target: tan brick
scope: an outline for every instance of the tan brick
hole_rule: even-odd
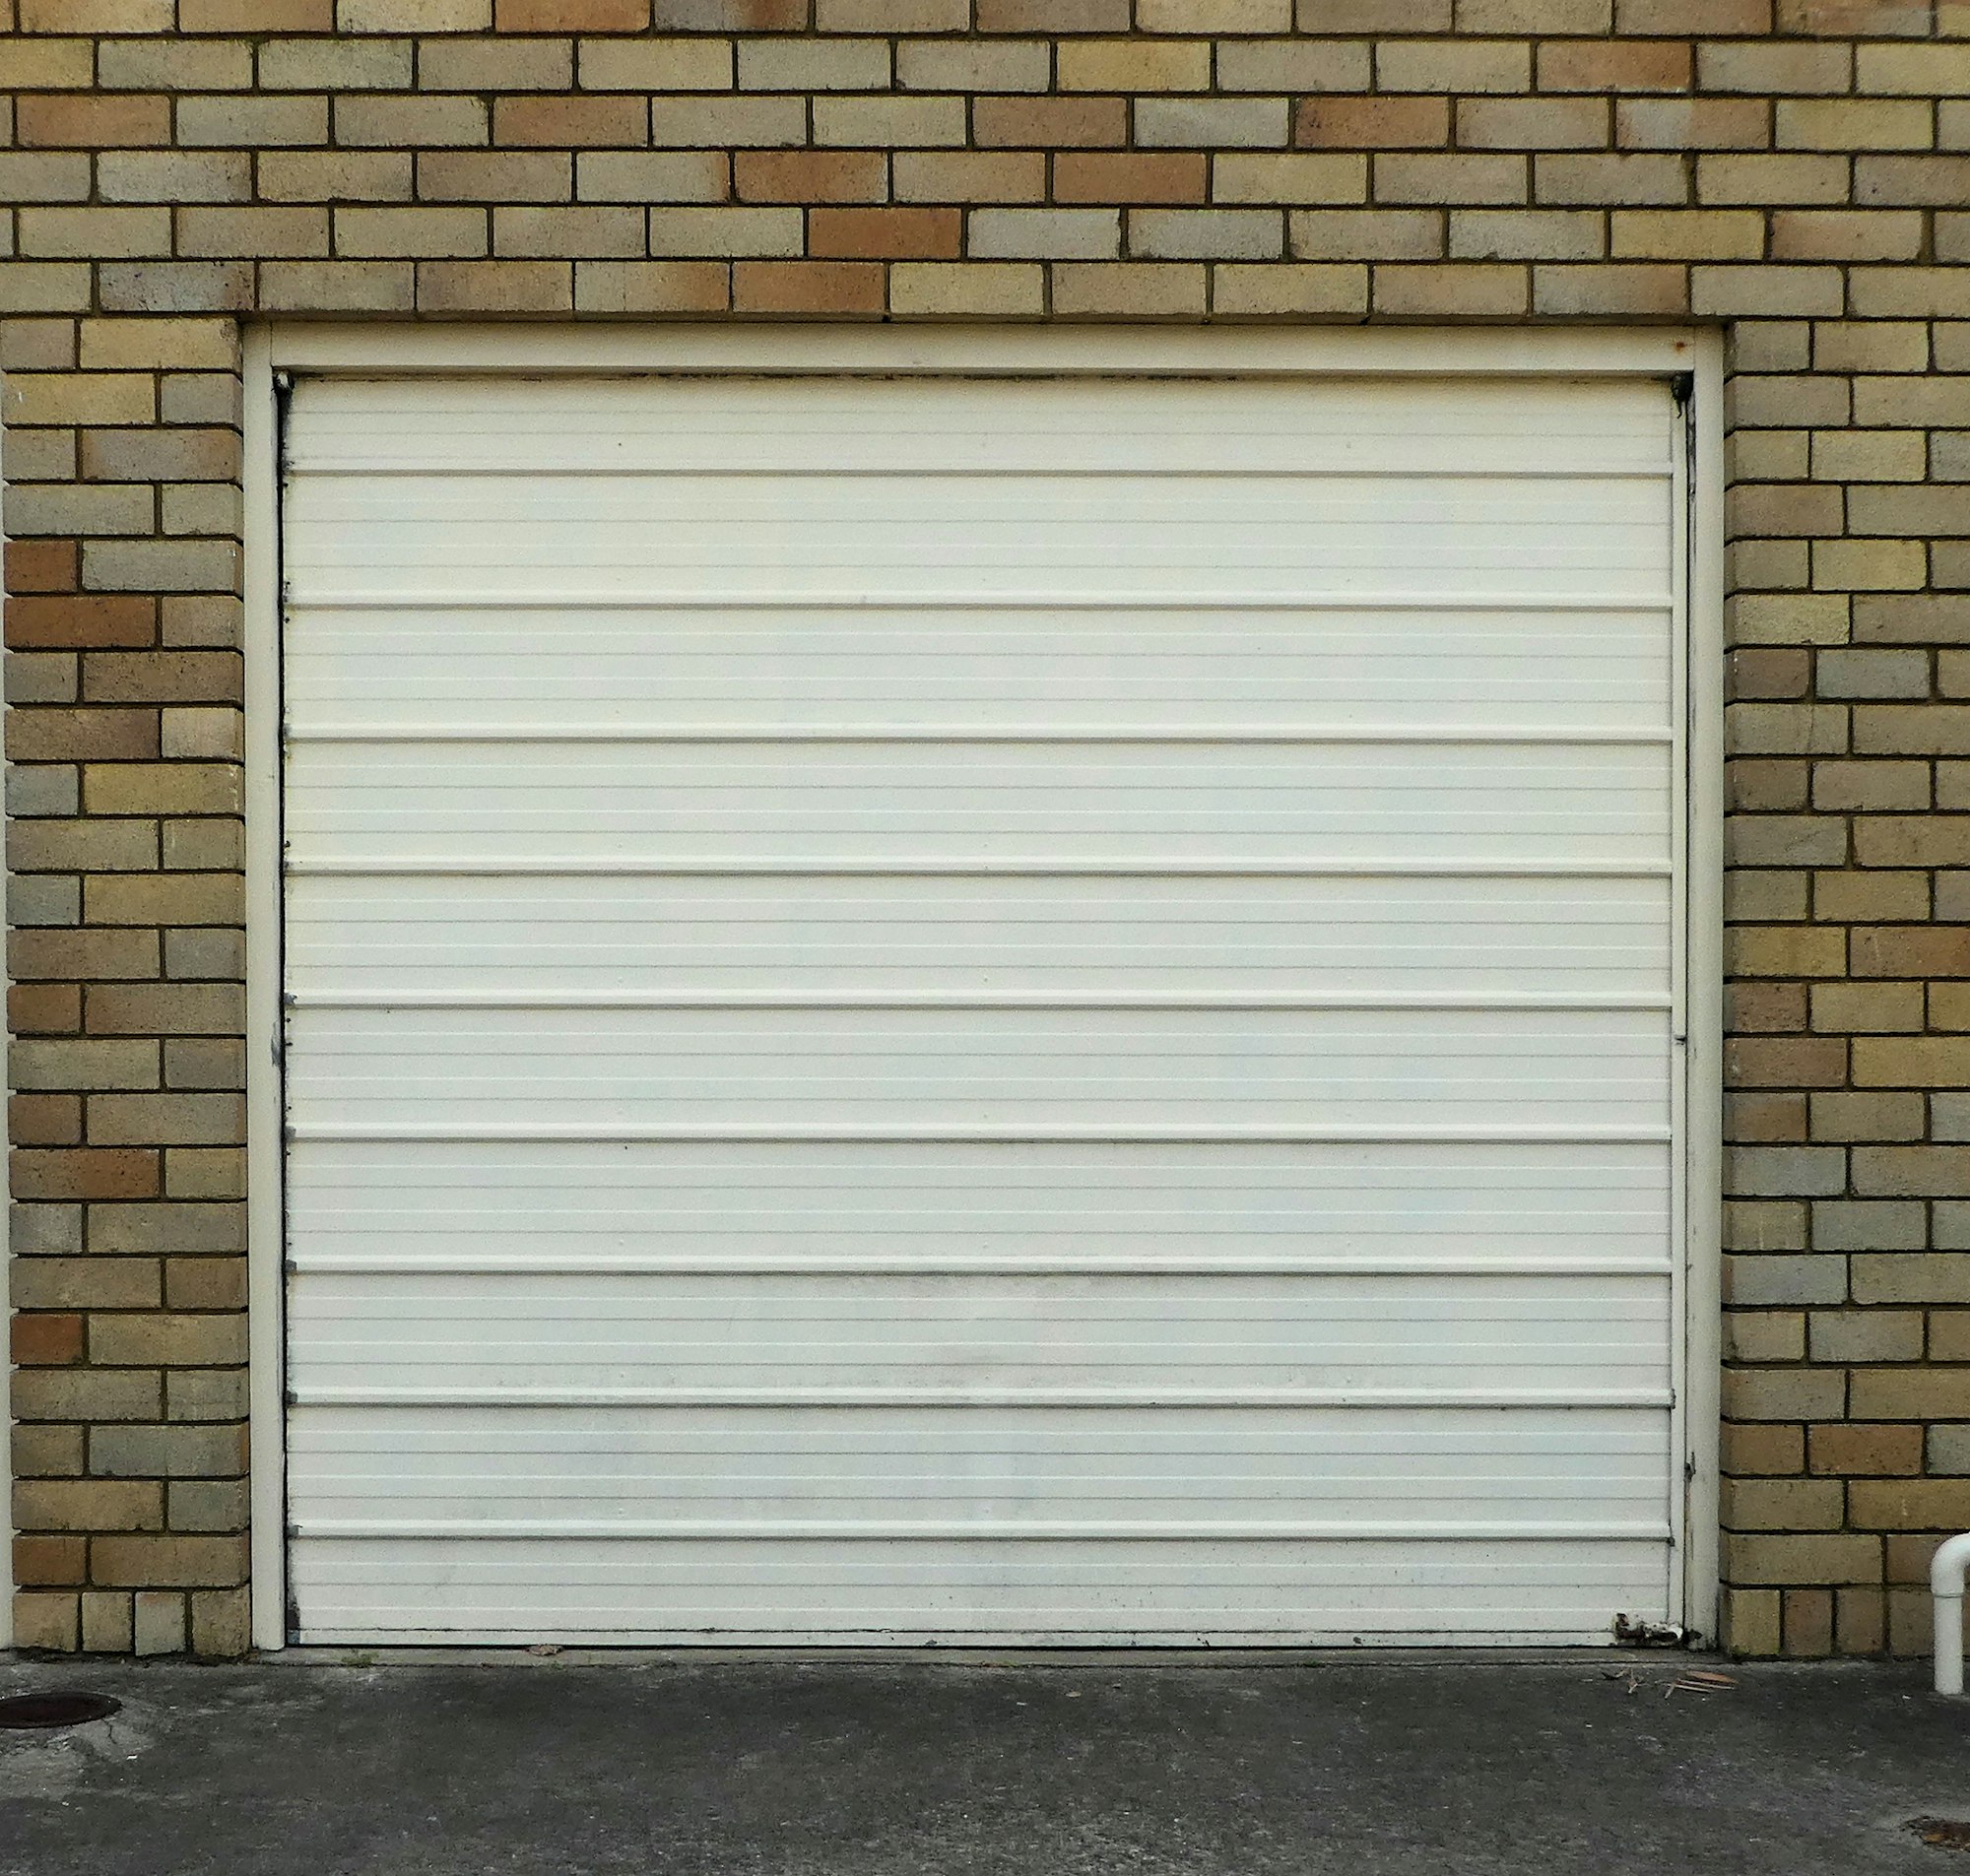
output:
[[[1733,1583],[1744,1585],[1869,1584],[1881,1581],[1883,1562],[1879,1537],[1857,1534],[1727,1534],[1725,1540],[1725,1568]]]
[[[253,33],[271,32],[327,32],[333,28],[333,0],[178,0],[178,30],[188,32]]]
[[[435,93],[525,92],[543,94],[567,91],[574,82],[573,42],[565,37],[504,37],[440,40],[422,48],[418,70],[420,89]],[[730,49],[725,50],[722,74],[711,82],[718,87],[730,85]]]
[[[1926,0],[1777,0],[1776,24],[1780,32],[1840,36],[1903,34],[1916,37],[1926,37],[1931,28],[1931,8]]]
[[[1069,149],[1124,146],[1127,140],[1127,107],[1124,99],[1086,97],[1038,98],[1007,97],[977,98],[971,110],[975,141],[983,148]]]
[[[657,32],[719,32],[800,31],[809,26],[810,0],[654,0],[653,23]]]
[[[1039,315],[1045,304],[1044,269],[1037,264],[986,263],[944,264],[903,262],[890,270],[889,304],[893,313],[928,316],[1029,317]]]
[[[1809,1321],[1809,1344],[1812,1361],[1828,1363],[1850,1363],[1920,1360],[1924,1350],[1924,1322],[1920,1311],[1858,1310],[1814,1313]]]
[[[602,314],[703,312],[725,311],[730,305],[730,269],[720,261],[579,261],[575,270],[575,304],[579,311]]]
[[[1530,302],[1530,274],[1524,267],[1478,264],[1441,264],[1425,267],[1384,263],[1376,266],[1373,278],[1373,300],[1377,311],[1397,316],[1511,316],[1526,313]]]
[[[579,83],[587,91],[673,92],[710,92],[730,88],[734,82],[734,57],[732,45],[722,40],[662,38],[658,39],[599,39],[582,41],[579,54]],[[887,83],[887,54],[884,58],[880,83]]]
[[[1735,1658],[1775,1656],[1781,1651],[1782,1599],[1778,1591],[1728,1586],[1723,1591],[1722,1629],[1726,1648]]]
[[[624,97],[544,97],[501,96],[492,102],[493,140],[502,145],[561,148],[606,147],[643,147],[651,142],[650,107],[640,98]]]
[[[341,32],[361,33],[407,32],[465,32],[489,31],[492,23],[492,0],[336,0],[336,26]]]
[[[1725,1318],[1725,1359],[1747,1362],[1789,1362],[1804,1359],[1806,1348],[1806,1316],[1798,1311],[1745,1312],[1730,1311]]]
[[[1212,48],[1208,43],[1189,39],[1160,40],[1137,37],[1124,39],[1086,39],[1063,41],[1056,54],[1059,89],[1064,92],[1135,93],[1164,91],[1208,91],[1212,82]]]
[[[1332,147],[1346,150],[1431,149],[1447,146],[1450,136],[1450,104],[1446,98],[1430,97],[1404,97],[1332,96],[1302,97],[1294,118],[1294,141],[1301,146]]]
[[[1935,144],[1932,106],[1919,100],[1830,98],[1780,101],[1776,111],[1776,144],[1783,150],[1927,150]]]
[[[359,146],[425,148],[484,145],[489,141],[489,115],[486,101],[476,97],[424,96],[413,97],[381,96],[338,97],[333,103],[333,131],[337,142]],[[552,134],[556,127],[550,112],[521,124],[510,136],[502,130],[501,141],[556,143],[617,140],[606,137],[561,137]],[[564,100],[571,107],[619,102],[603,98]],[[633,135],[623,140],[639,144],[646,141],[639,112]]]
[[[1697,159],[1697,197],[1704,205],[1742,205],[1843,204],[1849,195],[1849,165],[1845,159],[1833,156],[1705,153]]]
[[[1721,1429],[1723,1470],[1731,1477],[1786,1475],[1799,1473],[1805,1467],[1805,1430],[1795,1426],[1767,1424],[1728,1424]]]
[[[899,201],[964,203],[1011,203],[1039,202],[1045,198],[1047,158],[1043,152],[897,152],[893,158],[894,195]]]
[[[881,202],[888,194],[888,160],[882,152],[740,151],[732,158],[736,196],[742,203]],[[721,158],[660,157],[651,161],[723,163]],[[621,162],[630,159],[611,158],[583,160]]]
[[[1618,259],[1740,260],[1762,258],[1766,228],[1765,218],[1754,210],[1617,210],[1610,218],[1610,252]]]
[[[761,95],[736,97],[659,97],[652,99],[652,142],[661,147],[722,146],[737,149],[794,146],[807,142],[807,104],[801,97]]]
[[[953,97],[817,97],[812,102],[814,143],[821,147],[871,148],[961,146],[966,140],[966,100]]]
[[[1820,1531],[1841,1523],[1846,1488],[1836,1479],[1808,1479],[1725,1480],[1723,1492],[1724,1520],[1727,1528],[1736,1531]]]
[[[1453,28],[1453,0],[1299,0],[1298,18],[1301,30],[1347,33],[1444,33]]]
[[[1847,1477],[1909,1476],[1923,1469],[1923,1430],[1916,1426],[1865,1423],[1815,1425],[1807,1430],[1808,1469],[1817,1474]]]
[[[1609,143],[1609,106],[1599,98],[1554,98],[1543,97],[1490,97],[1459,99],[1456,109],[1458,141],[1466,149],[1536,151],[1602,149]]]
[[[570,310],[572,302],[572,278],[568,263],[543,260],[501,260],[493,261],[437,261],[417,263],[417,298],[419,309],[435,313],[496,314]]]
[[[1694,75],[1691,45],[1677,40],[1607,40],[1545,41],[1539,49],[1538,84],[1543,92],[1603,92],[1623,94],[1687,91]]]
[[[808,223],[808,253],[814,257],[863,259],[888,258],[921,260],[953,259],[958,255],[962,231],[962,213],[954,208],[868,207],[817,208],[810,212]]]
[[[482,256],[488,248],[485,211],[469,207],[368,208],[346,207],[335,210],[335,245],[338,252],[352,258],[403,257],[467,258]]]
[[[1845,1383],[1841,1373],[1805,1369],[1727,1369],[1724,1379],[1725,1416],[1739,1420],[1794,1421],[1840,1416],[1844,1408]]]
[[[1065,316],[1196,317],[1207,308],[1209,286],[1206,269],[1200,265],[1142,263],[1070,263],[1057,264],[1053,270],[1053,308]]]
[[[1359,156],[1341,154],[1226,153],[1211,158],[1212,200],[1222,203],[1346,204],[1366,202],[1368,182],[1368,159]],[[1064,164],[1076,160],[1065,157],[1056,160],[1056,187]],[[1137,157],[1114,160],[1137,163],[1147,160]],[[1180,158],[1148,161],[1186,161]]]
[[[424,152],[417,157],[417,195],[429,202],[566,202],[573,194],[574,159],[563,152]],[[626,157],[613,152],[601,157],[584,152],[582,162],[622,161]],[[722,167],[722,159],[677,158],[687,163],[708,161]]]
[[[646,31],[651,25],[650,0],[495,0],[494,24],[497,32],[518,33],[548,32],[590,32]]]
[[[1923,1025],[1923,995],[1920,985],[1872,985],[1826,984],[1812,988],[1812,1016],[1814,1029],[1839,1033],[1908,1033],[1922,1029]]]
[[[1136,0],[1136,24],[1146,32],[1207,33],[1261,33],[1288,32],[1292,27],[1292,0]]]
[[[1457,10],[1456,23],[1460,31],[1477,33],[1604,34],[1611,29],[1612,0],[1463,0]]]
[[[244,1583],[247,1564],[246,1541],[243,1536],[161,1534],[107,1534],[93,1541],[92,1559],[96,1581],[104,1585],[150,1588],[209,1585],[224,1586]]]
[[[774,313],[858,315],[882,313],[886,307],[886,271],[881,263],[845,261],[796,261],[739,260],[733,269],[733,302],[736,310]]]
[[[16,102],[16,135],[21,145],[31,148],[127,148],[167,145],[170,141],[170,100],[162,95],[63,94],[59,95],[23,95]]]
[[[1127,32],[1132,25],[1131,0],[976,0],[976,27],[983,32],[1037,32],[1049,34]]]
[[[0,151],[0,188],[10,204],[40,202],[83,201],[91,194],[89,156],[78,153],[29,153]],[[110,193],[108,200],[127,199]]]
[[[970,0],[815,0],[815,25],[821,32],[932,32],[963,30],[970,25]]]
[[[1206,199],[1210,161],[1203,153],[1119,154],[1067,152],[1054,159],[1054,195],[1060,203],[1120,203],[1174,204],[1202,203]]]

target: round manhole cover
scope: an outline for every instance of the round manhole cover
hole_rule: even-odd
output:
[[[0,1698],[0,1729],[33,1729],[65,1727],[102,1719],[120,1711],[120,1702],[107,1696],[73,1692],[53,1692]]]
[[[1970,1821],[1926,1817],[1909,1820],[1908,1828],[1926,1844],[1938,1847],[1962,1851],[1970,1849]]]

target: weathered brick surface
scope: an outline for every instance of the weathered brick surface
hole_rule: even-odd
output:
[[[1730,1640],[1748,1653],[1923,1647],[1922,1566],[1937,1532],[1970,1520],[1970,14],[1948,0],[0,0],[0,368],[4,368],[11,857],[18,1637],[53,1649],[235,1651],[245,1645],[242,1278],[238,317],[256,312],[346,317],[1718,321],[1730,334],[1730,829],[1725,1570]]]

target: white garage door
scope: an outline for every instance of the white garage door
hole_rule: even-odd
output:
[[[1679,418],[1664,381],[644,378],[304,380],[292,407],[285,512],[291,1589],[301,1640],[1599,1641],[1617,1611],[1660,1621],[1675,1610],[1680,633]]]

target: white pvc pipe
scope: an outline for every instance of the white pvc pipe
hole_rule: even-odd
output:
[[[1963,1603],[1966,1574],[1970,1569],[1970,1532],[1948,1537],[1936,1551],[1931,1568],[1931,1585],[1934,1601],[1934,1683],[1937,1694],[1960,1696],[1964,1688]]]

